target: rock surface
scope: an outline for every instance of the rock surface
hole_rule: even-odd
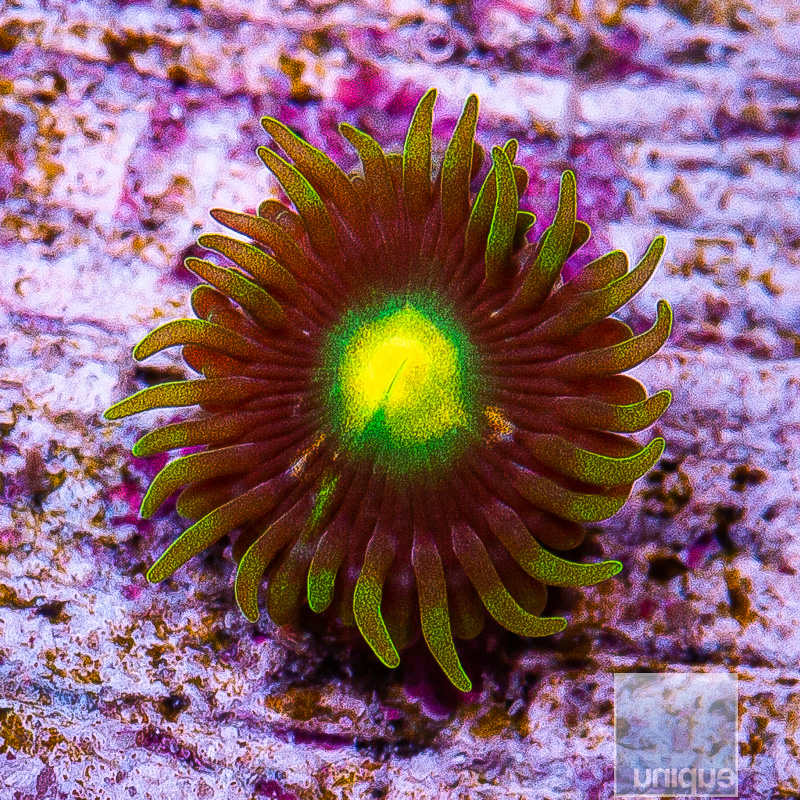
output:
[[[321,798],[610,798],[612,789],[614,671],[734,671],[740,676],[740,796],[760,799],[800,796],[800,535],[800,287],[795,270],[800,262],[800,12],[793,0],[746,0],[421,2],[417,0],[159,0],[151,2],[6,1],[0,12],[0,754],[2,798]],[[578,175],[580,212],[595,232],[584,259],[614,247],[639,256],[655,233],[666,232],[669,247],[659,274],[623,313],[641,331],[664,296],[677,312],[669,345],[635,373],[652,390],[671,387],[675,403],[653,431],[669,442],[659,468],[637,484],[625,511],[592,531],[578,558],[617,557],[626,565],[619,578],[590,590],[552,592],[552,605],[571,625],[552,640],[523,641],[494,628],[459,649],[477,689],[462,697],[444,683],[423,646],[412,648],[397,671],[383,669],[358,639],[244,622],[233,603],[231,562],[218,546],[161,586],[147,585],[144,570],[181,527],[174,512],[144,523],[136,513],[145,486],[160,464],[130,457],[131,443],[160,417],[104,423],[101,411],[134,389],[183,373],[176,356],[158,356],[137,370],[129,350],[156,323],[186,315],[193,280],[181,263],[215,206],[250,210],[278,188],[253,152],[268,140],[257,122],[265,114],[280,118],[350,168],[354,162],[334,126],[342,119],[373,133],[385,146],[399,146],[417,97],[431,85],[439,87],[436,133],[447,136],[468,92],[481,95],[480,142],[490,146],[515,135],[532,178],[523,206],[537,210],[537,234],[553,215],[560,171],[570,165]]]

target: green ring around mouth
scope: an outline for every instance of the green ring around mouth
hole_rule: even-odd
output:
[[[319,375],[332,429],[342,448],[354,456],[368,455],[397,474],[403,475],[448,463],[476,434],[478,373],[475,349],[451,313],[432,297],[420,294],[393,298],[357,311],[348,312],[330,334],[323,348],[323,365]]]

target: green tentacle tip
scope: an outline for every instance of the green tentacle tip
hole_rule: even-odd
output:
[[[398,666],[400,662],[399,655],[389,635],[380,609],[381,597],[381,590],[379,585],[374,581],[361,577],[357,582],[354,597],[353,610],[357,625],[365,639],[379,659],[387,666],[392,668]]]
[[[149,432],[136,441],[132,448],[132,454],[136,457],[143,457],[168,450],[186,446],[187,437],[185,433],[186,423],[161,427]]]
[[[548,586],[568,586],[575,587],[595,585],[618,574],[622,568],[621,562],[613,560],[588,564],[573,562],[562,558],[542,548],[538,548],[528,559],[520,559],[521,566],[533,577]]]
[[[130,401],[137,397],[137,393],[115,403],[103,412],[103,418],[109,421],[114,421],[130,415],[137,412],[127,410],[134,405]]]
[[[671,390],[662,390],[651,397],[658,399],[653,403],[658,407],[658,412],[656,418],[657,419],[663,415],[668,410],[672,403],[673,398],[673,394]]]
[[[263,575],[263,569],[259,569],[259,565],[253,561],[243,557],[237,570],[234,588],[234,593],[237,604],[244,616],[252,623],[257,622],[260,617],[257,599],[258,586]]]
[[[167,551],[158,558],[148,570],[146,574],[146,580],[153,584],[159,583],[171,576],[174,571],[170,566]]]
[[[153,484],[151,484],[142,500],[139,512],[140,516],[144,519],[149,519],[155,511],[157,507],[153,501]]]
[[[499,280],[509,260],[513,247],[518,211],[518,197],[511,162],[505,150],[496,147],[491,150],[496,178],[496,198],[494,211],[488,236],[485,254],[487,283],[494,284]]]
[[[260,612],[257,601],[257,596],[254,592],[253,595],[247,593],[242,589],[235,585],[235,594],[237,605],[244,617],[251,623],[256,623],[260,618]],[[238,573],[236,581],[238,582]]]
[[[332,601],[334,592],[334,585],[336,573],[331,569],[313,570],[313,565],[309,572],[307,580],[307,595],[310,608],[316,613],[323,613]]]
[[[566,619],[561,617],[556,618],[549,618],[553,623],[553,630],[547,635],[553,635],[561,632],[566,628],[568,623]]]
[[[462,668],[460,671],[453,675],[448,674],[448,677],[457,689],[465,693],[472,692],[472,683]]]
[[[430,649],[440,666],[454,686],[464,693],[472,690],[472,683],[463,668],[454,646],[448,623],[447,633],[437,631],[433,632],[429,630],[425,638]],[[426,627],[423,620],[423,633]],[[436,623],[428,623],[432,626]]]

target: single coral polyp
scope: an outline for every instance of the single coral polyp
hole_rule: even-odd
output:
[[[576,177],[564,172],[555,219],[534,244],[526,239],[536,217],[518,206],[529,176],[515,161],[517,141],[491,149],[491,165],[473,195],[485,152],[474,140],[479,100],[470,95],[433,181],[431,132],[435,89],[420,99],[400,154],[387,154],[372,137],[343,123],[339,129],[361,158],[362,170],[350,175],[275,119],[261,121],[289,161],[267,147],[258,154],[280,182],[295,209],[268,198],[254,215],[214,209],[213,218],[245,239],[206,233],[198,242],[225,259],[187,259],[186,265],[204,281],[191,295],[196,318],[171,321],[147,335],[133,351],[137,361],[179,344],[186,364],[202,377],[146,388],[108,409],[108,420],[160,407],[198,406],[194,416],[147,433],[133,447],[137,457],[202,445],[204,449],[174,459],[154,478],[141,507],[145,517],[179,489],[177,512],[193,521],[147,572],[149,581],[161,581],[225,534],[235,533],[236,599],[246,618],[257,620],[262,583],[267,611],[276,624],[290,623],[303,603],[357,626],[381,662],[392,667],[419,630],[450,681],[464,692],[471,688],[453,641],[478,635],[487,611],[498,623],[523,636],[544,636],[564,629],[565,619],[541,617],[548,586],[589,586],[618,573],[619,561],[573,564],[550,551],[575,547],[583,538],[582,523],[602,521],[622,508],[635,481],[657,463],[665,443],[658,437],[642,448],[625,434],[643,430],[659,418],[671,401],[668,390],[651,396],[625,372],[658,351],[670,333],[671,311],[661,300],[653,328],[639,335],[611,315],[628,302],[651,278],[665,246],[658,236],[632,271],[625,253],[613,251],[588,264],[572,280],[560,280],[563,264],[589,237],[589,227],[576,218]]]

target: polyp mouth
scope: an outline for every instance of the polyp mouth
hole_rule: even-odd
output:
[[[332,377],[329,394],[334,429],[345,446],[356,452],[368,449],[379,460],[406,473],[422,465],[445,461],[474,427],[474,401],[471,390],[473,363],[468,342],[449,317],[422,300],[404,299],[348,316],[331,338],[328,362]]]

